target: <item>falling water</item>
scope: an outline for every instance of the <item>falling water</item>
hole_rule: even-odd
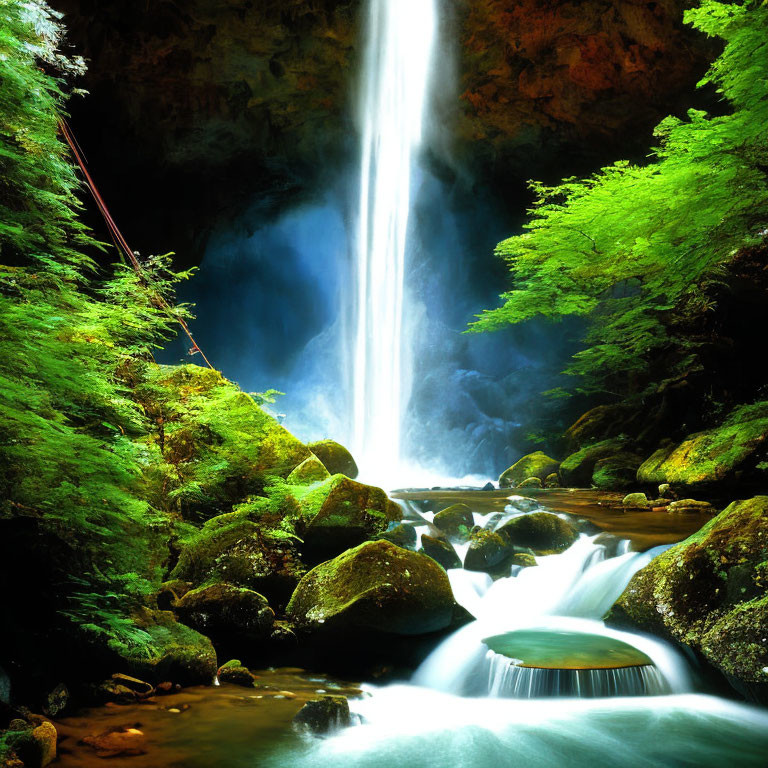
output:
[[[366,52],[361,97],[362,143],[358,238],[356,248],[356,312],[353,377],[354,409],[353,448],[363,475],[379,482],[396,478],[401,455],[401,423],[409,392],[409,346],[404,335],[405,276],[408,223],[411,205],[411,188],[413,165],[422,139],[424,116],[437,23],[437,0],[369,0]]]

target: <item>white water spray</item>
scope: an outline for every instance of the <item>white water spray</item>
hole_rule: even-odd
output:
[[[356,246],[356,312],[353,377],[354,409],[353,449],[363,476],[380,483],[396,481],[401,455],[401,424],[410,389],[410,349],[404,335],[406,244],[411,201],[412,170],[422,138],[425,106],[437,26],[437,0],[369,0],[366,51],[361,99],[362,137],[358,240]]]

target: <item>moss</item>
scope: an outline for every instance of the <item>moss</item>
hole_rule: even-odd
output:
[[[562,552],[573,544],[578,537],[577,531],[567,522],[555,514],[544,512],[536,512],[515,517],[510,520],[500,527],[497,532],[514,546],[528,548],[535,554],[548,554]]]
[[[667,636],[694,648],[712,665],[738,680],[747,683],[768,683],[768,646],[764,643],[768,632],[768,586],[764,578],[768,561],[768,496],[760,496],[744,501],[734,502],[691,537],[663,553],[635,575],[606,618],[611,623]]]
[[[560,475],[563,486],[572,487],[589,487],[593,481],[593,476],[597,463],[604,460],[614,459],[627,453],[627,442],[619,438],[603,441],[585,446],[578,451],[568,456],[560,465]]]
[[[472,532],[468,549],[464,562],[464,569],[478,571],[486,571],[501,564],[510,555],[510,549],[508,541],[504,536],[485,529],[480,529]]]
[[[548,475],[558,471],[560,463],[540,451],[536,451],[523,457],[502,473],[499,479],[499,488],[515,487],[528,478],[535,477],[544,482]]]
[[[422,549],[420,551],[433,559],[446,569],[461,568],[462,562],[452,545],[448,542],[442,539],[425,534],[423,534],[421,538]]]
[[[625,490],[636,485],[637,470],[643,460],[641,456],[635,453],[626,450],[596,461],[594,467],[590,483],[595,487],[604,490]]]
[[[311,456],[298,465],[287,477],[287,483],[295,485],[309,485],[317,482],[321,482],[329,477],[330,473],[320,460],[316,456]]]
[[[768,432],[768,401],[762,401],[752,405],[736,407],[719,427],[690,435],[680,443],[661,448],[653,454],[638,468],[637,481],[651,484],[668,483],[678,486],[696,486],[737,481],[740,471],[761,471],[756,469],[763,452]]]
[[[365,543],[317,566],[302,579],[288,605],[287,616],[306,630],[326,632],[344,632],[350,630],[408,635],[429,633],[449,627],[453,618],[455,603],[446,571],[429,557],[400,548],[385,540]]]
[[[436,513],[433,520],[435,526],[452,539],[459,542],[464,542],[468,540],[470,532],[474,524],[474,520],[471,509],[465,503],[456,503]]]
[[[354,459],[351,454],[344,446],[332,440],[328,439],[311,443],[307,446],[327,469],[330,474],[342,474],[352,479],[356,479],[358,472],[358,468]]]

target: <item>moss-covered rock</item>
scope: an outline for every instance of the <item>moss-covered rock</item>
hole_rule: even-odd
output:
[[[458,568],[462,568],[462,562],[451,543],[443,539],[426,534],[422,534],[421,541],[422,548],[420,551],[433,559],[446,569]]]
[[[12,723],[13,727],[0,738],[0,765],[19,766],[19,768],[45,768],[56,759],[58,734],[54,724],[45,720],[36,724],[18,720]],[[13,763],[14,758],[4,752],[6,746],[18,762]],[[8,763],[4,762],[6,758],[10,759]]]
[[[175,607],[176,614],[181,621],[216,641],[246,640],[252,642],[265,640],[270,636],[274,618],[274,614],[265,597],[254,591],[224,583],[216,583],[191,590],[178,600]]]
[[[639,492],[635,492],[626,495],[622,501],[622,506],[630,508],[645,509],[650,508],[651,505],[645,493]]]
[[[508,540],[510,544],[517,547],[528,548],[536,555],[558,553],[569,548],[578,538],[578,533],[571,524],[554,514],[545,512],[535,512],[513,518],[500,527],[497,533]]]
[[[336,474],[308,492],[300,501],[300,514],[296,524],[296,532],[303,540],[303,553],[308,562],[316,562],[335,556],[349,548],[386,531],[391,522],[401,520],[402,512],[399,506],[388,498],[382,489],[359,483],[342,474]]]
[[[436,513],[433,519],[433,525],[454,541],[463,542],[467,542],[471,530],[474,526],[474,520],[471,509],[465,504],[461,503],[456,503]]]
[[[690,514],[701,513],[714,515],[716,511],[715,507],[710,502],[687,498],[667,503],[666,508],[667,512],[675,514]]]
[[[768,496],[759,496],[748,500],[734,502],[692,536],[658,556],[634,576],[606,618],[610,624],[656,634],[676,640],[694,649],[713,666],[724,673],[744,691],[765,699],[768,694],[768,564]]]
[[[352,479],[356,478],[358,474],[358,468],[354,459],[350,452],[344,446],[330,439],[326,439],[308,444],[308,448],[323,464],[331,475],[342,474]]]
[[[132,676],[155,683],[169,680],[183,685],[208,684],[213,680],[216,670],[216,654],[210,640],[191,628],[178,623],[171,612],[140,609],[131,617],[136,637],[115,636],[107,640],[107,650],[113,667]]]
[[[233,515],[219,527],[214,520],[212,527],[206,527],[187,542],[180,554],[178,562],[171,574],[172,578],[191,582],[199,587],[212,582],[221,582],[252,590],[263,595],[276,607],[284,605],[294,588],[306,571],[298,552],[296,536],[280,529],[272,528]]]
[[[540,489],[543,488],[543,483],[541,479],[537,477],[528,477],[520,483],[517,487],[520,488],[536,488]]]
[[[522,568],[537,566],[538,564],[533,554],[526,552],[516,552],[511,556],[510,564],[518,566]]]
[[[500,534],[484,529],[479,529],[471,532],[469,547],[463,564],[466,570],[481,571],[488,571],[504,562],[509,556],[511,551],[508,539]]]
[[[558,471],[560,463],[540,451],[538,451],[524,456],[502,473],[499,479],[499,488],[515,487],[528,478],[535,477],[543,481],[549,475]]]
[[[365,543],[317,566],[301,580],[287,607],[287,617],[306,631],[327,633],[368,632],[401,635],[416,635],[434,632],[447,628],[453,622],[455,603],[446,571],[428,556],[405,550],[386,541]]]
[[[405,523],[399,523],[394,525],[390,525],[389,529],[375,538],[379,539],[383,539],[403,548],[414,550],[417,542],[417,534],[414,525]]]
[[[719,427],[693,434],[678,444],[671,444],[658,450],[642,463],[637,472],[637,480],[642,483],[655,484],[668,483],[674,486],[709,486],[716,483],[733,483],[746,476],[765,476],[764,461],[768,444],[768,401],[762,401],[755,404],[734,409]]]
[[[610,439],[585,446],[569,456],[561,463],[559,472],[562,484],[568,487],[590,487],[597,463],[602,460],[615,459],[623,454],[627,453],[627,443],[620,439]]]
[[[636,479],[637,471],[643,460],[642,455],[629,451],[621,451],[610,456],[596,460],[591,477],[591,485],[599,489],[619,491],[628,489],[636,485]]]
[[[287,483],[294,485],[309,485],[317,482],[321,482],[330,477],[330,473],[322,462],[315,456],[310,456],[295,468],[287,477]]]
[[[317,735],[329,734],[352,724],[348,701],[345,696],[329,695],[308,701],[294,717],[293,724],[298,730]]]
[[[560,486],[560,481],[558,473],[555,472],[550,474],[545,478],[544,483],[544,487],[549,489],[556,488]]]
[[[255,678],[248,668],[243,665],[238,659],[232,659],[221,666],[217,671],[217,677],[220,683],[238,685],[244,687],[254,687]]]

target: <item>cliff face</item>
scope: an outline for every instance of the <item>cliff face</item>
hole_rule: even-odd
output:
[[[361,0],[260,0],[146,0],[142,3],[57,0],[53,4],[64,13],[71,47],[90,61],[82,86],[91,96],[72,105],[74,127],[119,218],[142,222],[136,235],[140,250],[176,249],[196,262],[207,224],[218,215],[236,212],[257,197],[266,212],[323,184],[330,170],[355,158],[352,100],[358,57]],[[661,116],[684,106],[711,53],[703,41],[682,25],[683,1],[667,0],[658,3],[537,0],[451,0],[445,14],[459,27],[450,33],[458,42],[460,88],[447,119],[458,122],[458,154],[484,174],[527,178],[538,173],[577,172],[614,158],[611,147],[647,146],[650,129]]]

